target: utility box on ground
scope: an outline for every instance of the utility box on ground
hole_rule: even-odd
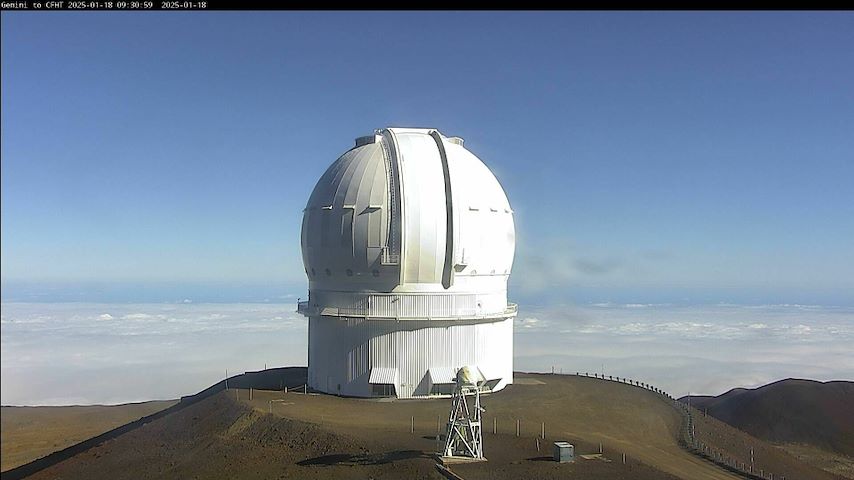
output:
[[[574,450],[574,446],[567,442],[561,442],[554,442],[554,460],[560,463],[567,463],[574,462],[575,458]]]

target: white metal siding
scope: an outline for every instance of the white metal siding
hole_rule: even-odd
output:
[[[399,398],[427,396],[431,385],[429,369],[455,369],[467,365],[476,366],[491,378],[502,378],[494,390],[499,390],[512,382],[512,365],[513,322],[512,318],[483,322],[452,322],[418,321],[396,322],[385,320],[363,320],[322,317],[309,317],[309,383],[312,388],[330,393],[352,396],[370,396],[371,392],[369,380],[374,369],[397,370],[396,390]],[[337,390],[337,384],[341,384],[341,391]]]

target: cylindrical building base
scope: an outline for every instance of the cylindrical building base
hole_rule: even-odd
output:
[[[308,380],[310,388],[327,393],[356,397],[393,396],[404,398],[439,396],[444,397],[453,393],[455,371],[463,366],[476,366],[484,380],[483,391],[497,391],[512,383],[513,369],[513,318],[501,317],[487,320],[453,321],[409,320],[403,321],[311,316],[309,320],[309,351]]]

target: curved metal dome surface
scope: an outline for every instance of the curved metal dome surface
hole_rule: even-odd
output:
[[[504,292],[506,309],[506,284],[514,257],[515,235],[512,211],[501,185],[483,162],[465,148],[461,139],[445,136],[433,129],[388,128],[370,136],[357,139],[355,147],[345,153],[329,167],[315,186],[304,212],[301,241],[305,269],[312,291],[391,292]]]
[[[502,186],[482,161],[464,147],[462,139],[445,136],[433,129],[388,128],[356,140],[356,145],[335,161],[320,178],[304,210],[301,239],[305,271],[309,279],[309,299],[298,303],[298,310],[308,317],[308,385],[323,392],[356,396],[395,396],[402,398],[444,396],[452,392],[458,368],[468,366],[468,378],[477,372],[479,387],[494,392],[513,382],[513,322],[517,306],[507,303],[507,283],[514,255],[515,237],[513,214]]]

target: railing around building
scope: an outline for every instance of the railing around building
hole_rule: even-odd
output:
[[[518,305],[511,303],[506,303],[503,309],[493,308],[482,308],[477,295],[441,295],[437,296],[417,295],[371,294],[360,296],[348,302],[349,306],[328,306],[321,300],[314,304],[312,300],[298,302],[297,309],[298,313],[308,316],[322,316],[373,319],[412,320],[472,320],[514,317],[518,312]]]

